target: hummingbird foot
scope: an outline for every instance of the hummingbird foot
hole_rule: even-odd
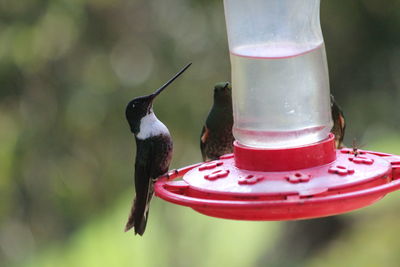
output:
[[[170,170],[164,177],[168,178],[167,179],[167,180],[171,180],[175,178],[179,173],[178,169],[172,169],[174,170]]]

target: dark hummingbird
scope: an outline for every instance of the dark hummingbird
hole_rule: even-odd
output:
[[[335,140],[336,146],[337,148],[341,148],[344,146],[343,143],[344,136],[346,127],[344,115],[341,108],[339,107],[334,98],[332,94],[331,95],[331,107],[332,119],[334,124],[331,130],[331,131],[335,136]]]
[[[233,121],[232,98],[232,90],[231,85],[227,82],[223,82],[221,83],[217,83],[214,88],[214,100],[213,105],[209,113],[201,133],[200,144],[203,160],[205,161],[217,159],[222,155],[233,152],[233,146],[234,138],[232,133]]]
[[[133,226],[136,234],[143,235],[145,230],[148,217],[149,203],[153,195],[153,186],[156,179],[168,171],[172,156],[173,148],[173,144],[171,136],[168,129],[162,122],[158,120],[153,111],[153,102],[156,97],[191,65],[190,63],[181,70],[172,78],[160,88],[150,95],[138,97],[129,102],[126,108],[126,118],[129,124],[131,131],[135,136],[137,151],[136,155],[134,180],[136,195],[127,224],[124,231],[130,230]]]

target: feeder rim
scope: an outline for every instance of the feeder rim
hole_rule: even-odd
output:
[[[204,207],[205,205],[209,207],[234,208],[241,208],[275,206],[289,206],[293,205],[293,200],[259,200],[243,201],[221,200],[203,199],[186,196],[174,193],[166,189],[167,183],[166,185],[167,178],[162,178],[156,182],[155,187],[156,195],[161,198],[180,205],[191,207]],[[300,199],[301,198],[294,200],[305,204],[313,204],[347,200],[358,198],[374,194],[378,194],[383,196],[389,193],[400,189],[400,179],[396,179],[388,183],[378,186],[361,190],[329,196]]]

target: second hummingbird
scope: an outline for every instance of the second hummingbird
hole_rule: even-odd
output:
[[[345,133],[346,125],[344,115],[342,110],[337,103],[334,98],[332,94],[331,95],[331,112],[334,125],[333,126],[331,130],[331,131],[335,136],[335,140],[336,146],[337,148],[341,148],[345,145],[343,145],[343,141]]]
[[[223,82],[221,83],[217,83],[214,88],[214,100],[213,105],[209,113],[201,133],[200,144],[202,155],[204,161],[214,160],[227,153],[232,153],[233,147],[234,137],[232,133],[233,121],[232,96],[232,90],[231,85],[227,82]]]

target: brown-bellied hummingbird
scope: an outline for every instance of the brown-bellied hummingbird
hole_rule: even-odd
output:
[[[227,82],[220,83],[217,83],[214,88],[214,100],[213,105],[209,113],[201,133],[200,144],[203,160],[205,161],[217,159],[222,155],[233,152],[233,146],[234,138],[232,133],[233,121],[232,98],[231,85]]]
[[[135,137],[137,150],[136,155],[134,180],[136,195],[125,229],[126,232],[133,227],[136,234],[143,235],[147,223],[149,207],[149,203],[153,195],[153,186],[156,179],[168,171],[172,156],[173,146],[172,138],[167,128],[155,115],[153,111],[153,100],[169,85],[187,69],[191,64],[190,62],[172,78],[152,94],[145,96],[136,97],[128,103],[125,113],[131,130]]]
[[[331,107],[332,119],[334,124],[331,130],[331,132],[335,135],[335,139],[336,147],[338,148],[342,148],[343,146],[343,141],[346,127],[344,115],[341,108],[339,106],[336,102],[332,94],[331,95]]]

